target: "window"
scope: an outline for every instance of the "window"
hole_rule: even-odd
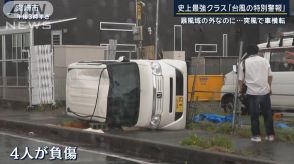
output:
[[[16,34],[6,35],[6,59],[13,59],[11,60],[18,59],[27,59],[28,57],[28,51],[30,47],[30,44],[29,33],[24,33],[22,34]]]
[[[17,67],[16,62],[12,62],[10,61],[11,62],[6,62],[6,73],[7,85],[10,86],[16,86],[17,84]]]
[[[180,72],[177,68],[176,71],[176,95],[179,96],[183,96],[184,94],[184,90],[183,86],[184,88],[183,82],[184,80],[182,72]]]
[[[13,59],[13,54],[12,56],[13,52],[13,45],[16,45],[11,43],[13,42],[12,39],[13,38],[12,35],[5,35],[5,44],[6,48],[5,46],[6,55],[6,59]]]
[[[134,126],[137,122],[139,113],[140,97],[140,80],[139,69],[136,63],[116,63],[108,65],[107,69],[109,74],[110,82],[109,92],[108,97],[107,122],[112,126],[120,125],[127,126]],[[124,72],[128,72],[127,74]]]
[[[19,33],[17,34],[13,34],[5,35],[4,37],[5,41],[3,45],[1,43],[0,46],[1,48],[5,48],[5,58],[2,59],[2,49],[1,52],[1,59],[1,81],[0,85],[15,86],[19,87],[20,86],[28,86],[28,60],[30,45],[30,37],[29,33]],[[3,70],[6,74],[6,77],[2,77],[3,75],[5,76],[5,74],[2,75],[2,66],[4,66]]]
[[[12,37],[12,59],[17,59],[21,58],[22,42],[22,34],[13,34]]]
[[[28,33],[26,33],[22,35],[22,48],[21,55],[21,59],[28,59],[29,54],[28,56],[28,54],[30,49],[30,34]]]
[[[28,86],[28,74],[29,76],[28,69],[28,62],[19,62],[17,66],[18,76],[17,81],[17,85],[20,86]]]
[[[62,45],[62,31],[60,30],[56,30],[58,31],[52,31],[51,34],[51,45]]]
[[[184,83],[184,78],[182,72],[180,72],[177,68],[176,70],[176,96],[178,96],[182,97],[184,94],[184,86],[183,81]],[[175,116],[175,120],[177,120],[181,118],[183,114],[183,112],[179,112],[176,110]],[[177,104],[180,102],[176,102]]]
[[[271,52],[270,61],[271,68],[273,72],[281,72],[294,71],[294,64],[291,62],[289,61],[293,60],[294,62],[294,56],[285,56],[285,51],[277,51],[275,52]],[[294,51],[294,50],[290,50],[290,51]]]

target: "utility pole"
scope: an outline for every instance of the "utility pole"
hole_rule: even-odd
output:
[[[159,12],[159,0],[157,0],[156,13],[156,26],[155,41],[155,58],[153,59],[157,60],[158,58],[158,26]]]
[[[136,6],[136,26],[138,26],[138,0],[136,0],[135,4]]]
[[[134,35],[134,40],[138,41],[137,46],[138,50],[137,48],[137,59],[142,58],[142,45],[143,35],[143,31],[142,31],[143,29],[141,25],[142,17],[142,6],[143,8],[142,1],[140,0],[136,0],[136,25],[134,33],[135,37]]]

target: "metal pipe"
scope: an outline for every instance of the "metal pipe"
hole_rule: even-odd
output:
[[[156,26],[155,41],[155,54],[154,59],[157,60],[158,58],[158,26],[159,12],[159,0],[157,0],[156,13]]]
[[[18,35],[20,34],[13,34],[16,35],[16,41],[15,39],[16,42],[15,53],[16,51],[15,56],[16,61],[18,58],[18,46],[19,48],[18,42],[19,38]],[[18,87],[18,80],[19,82],[18,75],[19,77],[18,72],[18,62],[16,62],[16,84]]]
[[[55,99],[55,80],[54,65],[54,47],[55,46],[51,45],[49,47],[51,51],[51,63],[50,61],[51,67],[51,78],[52,76],[51,81],[52,79],[51,83],[52,81],[52,104],[54,105],[56,104]]]
[[[142,2],[140,0],[136,0],[136,5],[135,3],[136,7],[136,29],[139,25],[138,14],[138,3]],[[140,47],[141,49],[140,45],[141,47],[141,42],[140,41],[136,44],[138,48],[137,50],[136,48],[137,57],[135,58],[139,59],[141,54],[141,53],[140,49],[141,51]]]
[[[135,7],[136,11],[136,26],[138,26],[138,0],[136,0],[135,5],[136,9]]]
[[[242,70],[239,70],[239,67],[241,63],[242,52],[243,48],[243,43],[244,45],[243,41],[240,41],[239,57],[238,60],[238,70],[237,74],[236,83],[234,97],[233,115],[232,125],[233,131],[234,132],[235,130],[235,125],[237,120],[239,124],[239,113],[237,112],[240,112],[238,108],[239,108],[239,104],[237,103],[238,101],[239,85],[239,72]],[[238,116],[236,121],[236,115]]]
[[[32,81],[31,75],[32,71],[31,73],[32,69],[31,71],[32,67],[31,66],[32,62],[31,53],[33,53],[34,37],[34,29],[32,28],[31,27],[29,35],[30,43],[30,50],[28,54],[28,60],[29,60],[28,64],[28,68],[29,80],[28,79],[29,87],[29,108],[32,107],[32,85],[31,81]]]
[[[5,35],[2,35],[2,60],[4,60],[4,62],[2,62],[2,85],[4,86],[3,89],[2,94],[2,98],[5,99],[6,97],[6,90],[7,84],[6,69],[6,60],[5,62],[6,58],[6,40]]]
[[[195,71],[193,76],[194,76],[193,80],[192,89],[190,96],[190,102],[188,106],[188,111],[191,111],[193,101],[194,101],[195,88],[196,86],[195,87],[196,83],[197,73],[198,67],[198,63],[200,59],[202,50],[202,45],[201,47],[200,45],[199,50],[197,57],[197,60],[195,68]],[[191,119],[194,117],[194,114],[192,114],[192,118]],[[194,104],[193,106],[195,106]]]
[[[227,57],[228,55],[228,34],[223,34],[223,57]]]

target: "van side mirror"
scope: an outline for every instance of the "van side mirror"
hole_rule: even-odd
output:
[[[237,71],[237,65],[233,65],[233,72],[237,73],[238,69]]]
[[[118,61],[123,62],[130,62],[130,61],[127,57],[123,56],[120,56],[118,59]]]

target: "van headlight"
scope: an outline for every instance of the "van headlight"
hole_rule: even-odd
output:
[[[157,128],[159,125],[161,120],[161,116],[159,115],[155,115],[153,116],[152,116],[150,124],[152,128]]]
[[[152,70],[152,72],[153,74],[158,76],[162,75],[162,69],[160,64],[156,62],[152,62],[151,66]]]

